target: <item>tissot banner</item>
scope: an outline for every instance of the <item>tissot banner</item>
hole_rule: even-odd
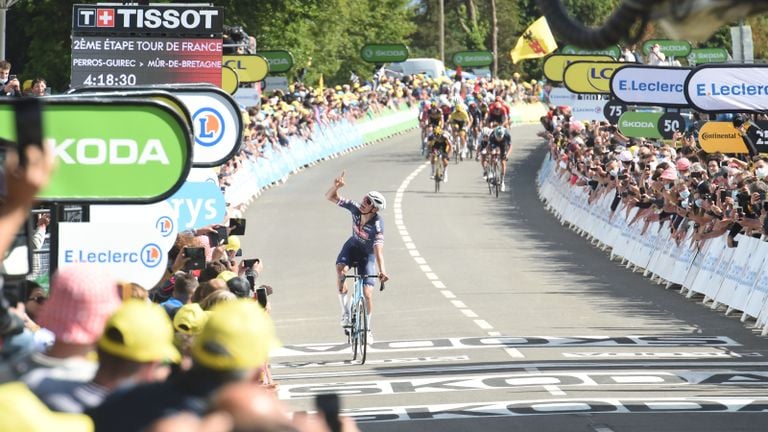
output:
[[[768,107],[768,65],[703,65],[693,70],[687,79],[685,85],[685,96],[690,105],[697,110],[705,112],[765,112]]]
[[[690,73],[692,69],[680,68],[626,65],[619,68],[613,72],[610,81],[611,94],[616,98],[628,104],[641,105],[649,105],[667,107],[676,107],[689,106],[684,94],[685,80]]]

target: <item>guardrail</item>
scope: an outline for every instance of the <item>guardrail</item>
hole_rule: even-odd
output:
[[[740,310],[742,323],[751,318],[755,319],[755,326],[762,329],[762,335],[768,334],[768,242],[742,235],[738,237],[738,248],[726,247],[725,235],[707,240],[699,250],[691,243],[692,227],[680,243],[671,237],[669,222],[663,225],[653,221],[642,235],[643,222],[629,223],[637,212],[637,208],[632,209],[628,215],[621,206],[612,214],[610,207],[615,196],[611,193],[592,203],[588,203],[588,194],[584,188],[571,186],[567,178],[559,177],[556,163],[547,155],[537,176],[537,185],[540,198],[560,222],[590,240],[592,244],[609,253],[611,260],[621,259],[621,263],[635,271],[641,271],[654,282],[670,287],[680,287],[680,293],[690,298],[696,295],[703,295],[703,303],[715,309],[725,305],[725,315]]]

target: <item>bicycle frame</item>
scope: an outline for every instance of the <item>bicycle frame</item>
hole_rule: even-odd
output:
[[[368,307],[364,292],[364,282],[366,278],[378,278],[378,275],[358,275],[356,271],[352,275],[345,275],[345,279],[354,279],[354,285],[352,290],[348,292],[348,311],[351,324],[348,333],[348,341],[352,347],[353,361],[357,359],[358,354],[360,354],[361,364],[365,364],[367,353],[367,335],[369,330],[368,321]],[[383,283],[381,288],[383,291]]]

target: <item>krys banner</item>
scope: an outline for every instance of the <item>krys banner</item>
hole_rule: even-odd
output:
[[[57,165],[48,186],[37,196],[43,201],[90,203],[151,203],[165,199],[178,190],[189,172],[191,157],[191,133],[185,121],[171,108],[159,101],[122,99],[118,100],[100,99],[86,100],[62,97],[47,99],[43,109],[43,137],[52,147]],[[0,100],[0,138],[15,141],[16,136],[13,101]]]
[[[697,110],[705,112],[747,112],[764,113],[768,107],[768,65],[703,65],[693,70],[685,82],[685,96],[690,105]]]

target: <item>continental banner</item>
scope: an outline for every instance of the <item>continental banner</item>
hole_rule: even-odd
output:
[[[703,150],[709,153],[721,152],[722,153],[748,153],[748,149],[739,131],[735,128],[731,122],[720,122],[710,121],[703,124],[699,131],[699,143]]]

